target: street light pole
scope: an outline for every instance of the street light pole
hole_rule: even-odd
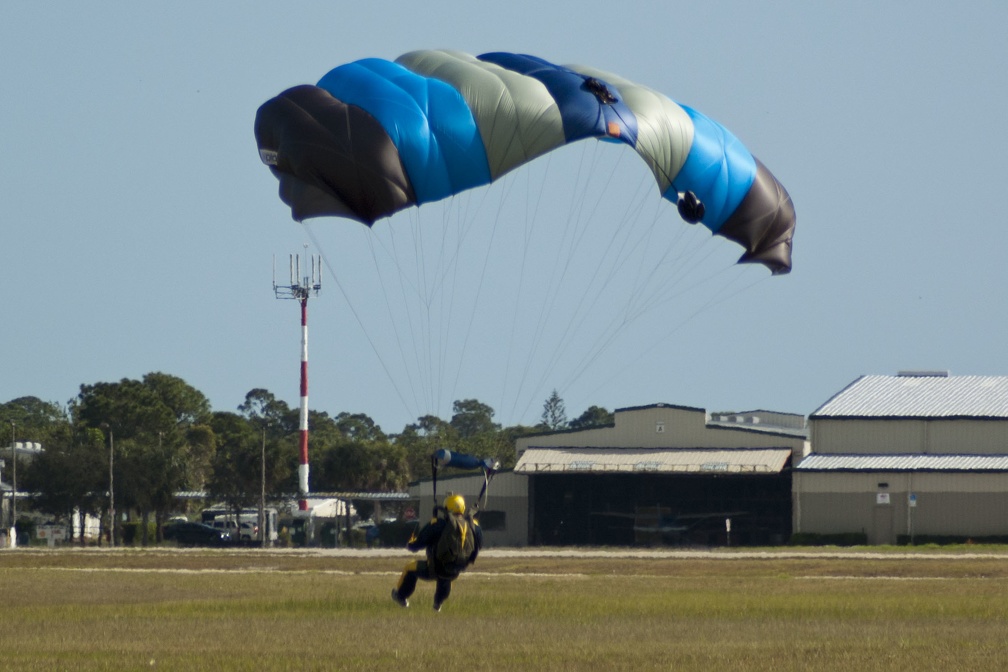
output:
[[[114,454],[114,434],[110,427],[109,434],[110,441],[109,464],[109,477],[110,509],[111,521],[110,540],[111,546],[115,548],[116,542],[116,527],[114,497],[114,482],[113,478]]]
[[[261,470],[261,487],[259,511],[259,530],[261,545],[262,549],[266,547],[265,503],[265,459],[266,437],[266,423],[262,428]]]
[[[11,505],[11,527],[12,541],[10,542],[11,548],[16,547],[16,541],[17,533],[16,529],[17,521],[17,504],[16,500],[17,486],[17,481],[16,466],[17,462],[15,436],[15,421],[11,420],[11,446],[12,468],[12,482]]]
[[[109,541],[111,547],[115,547],[116,541],[116,528],[114,498],[114,481],[113,477],[114,457],[114,436],[113,431],[109,423],[102,422],[101,427],[108,430],[109,436],[109,500],[110,528]]]

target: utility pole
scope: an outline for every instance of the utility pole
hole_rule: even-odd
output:
[[[276,299],[294,299],[299,301],[301,308],[301,360],[300,383],[300,414],[299,429],[300,437],[298,477],[299,499],[299,510],[306,511],[309,489],[308,432],[307,323],[307,304],[309,296],[318,295],[321,288],[321,257],[310,256],[310,276],[307,275],[309,263],[306,258],[305,274],[301,275],[301,255],[290,255],[290,285],[278,285],[276,280],[275,257],[274,261],[274,279],[273,283]]]
[[[12,468],[11,516],[10,539],[10,548],[16,547],[17,539],[17,533],[16,529],[17,523],[17,478],[16,467],[17,461],[15,437],[15,421],[11,420],[11,446]]]
[[[265,471],[266,435],[267,423],[264,423],[262,429],[261,469],[261,487],[258,518],[259,524],[260,544],[262,548],[266,548],[265,503]]]
[[[109,436],[109,502],[110,524],[110,532],[109,537],[110,547],[115,547],[116,543],[116,527],[114,497],[114,437],[112,427],[107,423],[102,423],[102,428],[107,429]]]

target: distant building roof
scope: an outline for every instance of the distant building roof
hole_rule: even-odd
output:
[[[799,472],[854,471],[886,472],[891,471],[984,471],[1003,472],[1008,471],[1008,455],[923,455],[911,454],[867,455],[811,454],[803,459],[794,469]]]
[[[808,434],[804,415],[761,410],[750,411],[726,411],[712,412],[708,414],[708,426],[736,429],[742,428],[769,433],[777,433],[802,438],[806,438]]]
[[[353,499],[375,501],[407,501],[411,498],[408,492],[375,492],[353,491],[340,491],[338,492],[315,492],[309,493],[309,499],[335,499],[348,500]],[[206,491],[180,491],[175,493],[175,497],[181,499],[205,499],[210,496]],[[291,499],[298,499],[297,493],[283,495],[283,497]]]
[[[944,372],[907,372],[896,375],[868,375],[860,377],[838,393],[810,415],[810,419],[823,418],[880,418],[887,417],[910,418],[1008,418],[1008,376],[951,376]]]
[[[517,474],[536,474],[565,472],[574,473],[779,473],[784,469],[791,454],[791,448],[723,449],[620,449],[564,447],[560,448],[530,448],[522,454],[514,470]]]

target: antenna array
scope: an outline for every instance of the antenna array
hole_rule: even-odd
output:
[[[276,261],[274,256],[273,273],[273,286],[276,298],[281,299],[289,299],[304,300],[313,295],[317,296],[321,288],[322,265],[320,256],[311,255],[305,261],[305,272],[303,276],[301,268],[302,260],[301,255],[290,254],[289,261],[290,285],[278,285],[276,278]],[[310,275],[308,274],[310,265]]]

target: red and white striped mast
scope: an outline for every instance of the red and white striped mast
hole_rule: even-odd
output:
[[[318,294],[321,288],[321,257],[310,256],[311,275],[301,275],[301,257],[297,255],[290,255],[290,286],[277,285],[275,278],[275,260],[274,264],[274,290],[277,298],[299,300],[301,308],[301,352],[300,375],[299,451],[298,482],[299,510],[306,511],[308,507],[307,500],[309,492],[308,429],[308,355],[307,304],[309,296]]]

